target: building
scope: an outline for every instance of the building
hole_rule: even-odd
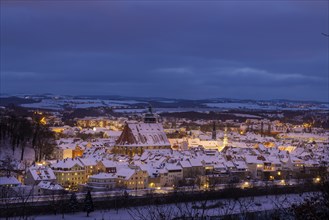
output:
[[[133,168],[128,167],[124,167],[124,168],[119,169],[116,175],[117,177],[117,182],[116,184],[118,188],[133,189],[144,189],[148,187],[148,175],[147,171],[141,170],[141,169],[137,167]]]
[[[97,162],[96,167],[96,168],[98,172],[111,173],[116,173],[118,164],[115,162],[111,160],[104,159],[102,160]]]
[[[127,122],[122,133],[116,143],[113,152],[120,154],[124,154],[134,156],[135,154],[140,155],[146,150],[171,149],[171,145],[164,131],[162,124],[157,122],[156,116],[152,112],[150,107],[149,113],[145,114],[144,118],[144,122]]]
[[[183,169],[180,165],[167,163],[165,169],[168,171],[162,176],[165,178],[162,178],[162,185],[165,186],[177,186],[179,181],[183,179]]]
[[[117,177],[115,174],[105,173],[100,173],[98,174],[97,174],[90,176],[88,180],[87,185],[88,188],[92,188],[95,191],[110,190],[115,188],[116,187],[116,183]]]
[[[4,188],[13,187],[21,186],[22,184],[14,177],[11,176],[7,177],[0,177],[0,188]]]
[[[84,151],[80,146],[76,145],[75,149],[72,150],[72,158],[81,157],[83,155]]]
[[[212,136],[212,140],[216,140],[217,139],[216,130],[216,125],[215,121],[213,121],[213,125]]]
[[[27,170],[24,182],[27,185],[36,185],[40,183],[41,181],[50,182],[54,183],[56,181],[56,177],[53,170],[49,167],[42,165],[35,165],[33,166],[32,166]]]
[[[93,158],[78,158],[78,159],[84,167],[86,176],[86,180],[92,175],[98,173],[97,167],[96,164],[97,166],[97,161]]]
[[[59,184],[66,188],[72,188],[76,187],[80,184],[84,184],[86,181],[86,173],[84,165],[77,159],[72,159],[68,158],[63,160],[57,162],[57,163],[52,165],[53,170],[55,174],[57,181]]]
[[[77,123],[77,126],[84,128],[102,127],[105,127],[110,125],[111,124],[111,120],[109,118],[97,117],[84,117],[86,118],[82,118],[76,119]]]
[[[60,185],[52,182],[46,181],[41,181],[37,186],[39,191],[43,194],[53,195],[54,194],[60,194],[65,189]]]

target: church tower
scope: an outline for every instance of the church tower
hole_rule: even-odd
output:
[[[213,121],[213,125],[212,136],[212,140],[216,140],[217,136],[216,138],[216,125],[215,121]]]
[[[157,117],[153,112],[151,104],[150,106],[149,104],[148,111],[144,116],[144,123],[157,123]]]
[[[224,135],[223,142],[223,147],[226,147],[228,144],[227,130],[227,127],[225,127]]]

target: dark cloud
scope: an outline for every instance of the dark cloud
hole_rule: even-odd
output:
[[[27,1],[1,1],[1,92],[47,92],[77,94],[108,94],[197,98],[218,97],[253,98],[278,98],[328,100],[328,41],[320,32],[328,32],[328,1],[247,1],[189,2],[181,1],[157,2],[81,1],[77,2],[73,1]]]

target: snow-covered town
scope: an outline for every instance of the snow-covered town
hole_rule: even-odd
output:
[[[168,1],[134,0],[46,0],[0,0],[0,220],[74,220],[78,219],[107,220],[248,220],[252,219],[315,220],[329,219],[329,53],[329,0],[273,0],[269,1],[249,0],[172,0]]]
[[[245,115],[252,118],[241,122],[233,120],[194,120],[160,117],[150,105],[144,112],[132,117],[128,115],[119,117],[92,117],[74,118],[74,125],[67,125],[57,112],[27,110],[32,117],[21,118],[37,124],[35,126],[46,127],[53,135],[53,143],[45,143],[40,138],[33,148],[34,137],[16,139],[7,135],[11,126],[19,125],[24,122],[13,122],[13,116],[2,115],[1,169],[0,186],[2,190],[6,189],[2,195],[2,204],[14,202],[17,197],[26,199],[30,202],[48,200],[54,195],[61,196],[65,192],[70,192],[82,197],[87,192],[98,198],[120,195],[135,196],[143,196],[151,194],[169,194],[175,192],[195,192],[218,191],[230,188],[245,189],[256,189],[276,187],[280,188],[303,185],[319,185],[328,171],[329,163],[329,130],[308,123],[296,124],[284,123],[280,121],[261,118],[254,119],[251,115]]]

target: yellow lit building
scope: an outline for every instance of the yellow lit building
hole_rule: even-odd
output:
[[[99,171],[97,165],[97,161],[93,158],[80,158],[78,159],[84,167],[85,169],[86,181],[89,177],[89,176],[99,173]]]
[[[86,173],[85,168],[81,162],[77,159],[72,159],[68,158],[60,161],[55,164],[52,165],[52,168],[55,174],[57,182],[61,185],[66,188],[73,188],[79,185],[79,184],[83,184],[86,183]]]
[[[117,187],[121,188],[132,189],[144,189],[148,187],[148,175],[147,171],[145,171],[138,169],[132,169],[128,167],[127,168],[123,168],[119,169],[116,175],[117,175]]]
[[[80,146],[76,145],[75,149],[72,150],[72,158],[81,157],[83,155],[84,151]]]

